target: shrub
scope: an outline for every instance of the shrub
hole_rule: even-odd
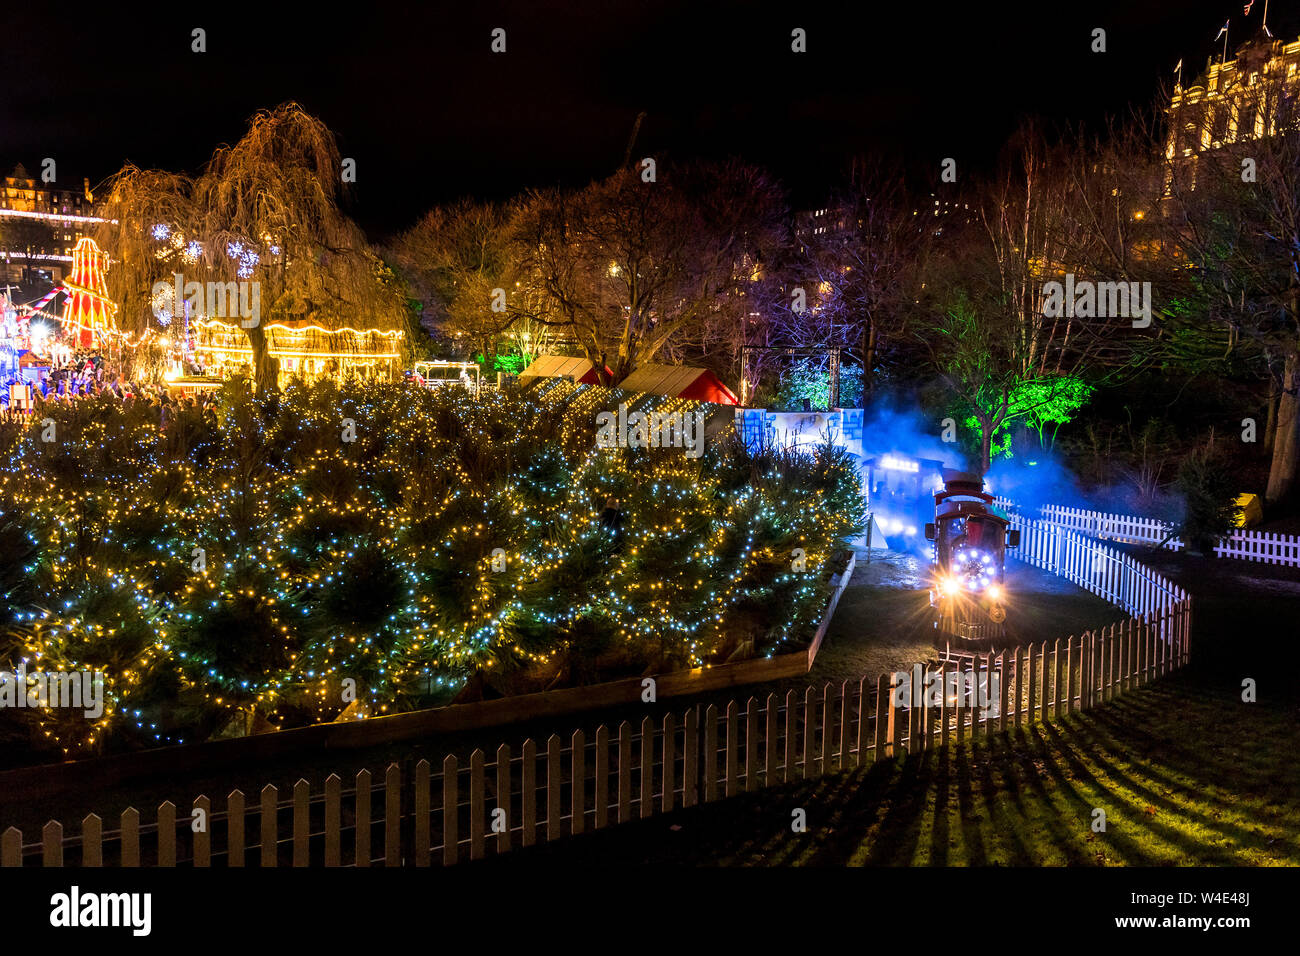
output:
[[[226,384],[215,421],[192,415],[183,440],[160,428],[156,407],[99,398],[54,407],[58,441],[43,443],[33,421],[0,459],[0,584],[10,612],[0,624],[0,647],[33,669],[73,671],[93,666],[108,672],[108,711],[91,733],[43,723],[32,736],[71,753],[205,736],[251,714],[281,726],[335,718],[344,707],[343,681],[350,678],[372,714],[446,702],[474,678],[507,694],[548,673],[576,681],[700,665],[731,653],[739,639],[757,653],[806,638],[825,609],[825,567],[837,545],[860,529],[862,498],[851,459],[829,447],[810,455],[766,450],[750,455],[739,442],[716,442],[695,460],[674,449],[597,450],[593,410],[621,395],[604,389],[557,389],[533,395],[371,384],[294,384],[273,400],[256,399],[246,381]],[[790,570],[794,548],[803,548],[808,573]],[[601,522],[609,498],[618,498],[618,522]]]

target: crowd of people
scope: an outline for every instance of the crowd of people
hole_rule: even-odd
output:
[[[12,419],[38,412],[41,406],[50,402],[68,402],[109,393],[129,404],[143,404],[156,407],[160,427],[165,428],[184,411],[192,411],[215,421],[215,395],[205,391],[197,398],[193,395],[173,396],[165,386],[134,381],[107,370],[102,360],[93,357],[42,371],[35,384],[16,376],[11,376],[0,396],[4,417]]]

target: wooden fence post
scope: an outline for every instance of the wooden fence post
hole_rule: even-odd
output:
[[[431,805],[430,782],[432,770],[430,762],[423,758],[415,764],[413,809],[414,815],[414,858],[416,867],[428,867],[431,863],[431,823],[430,819]]]
[[[230,792],[227,798],[227,867],[243,867],[245,863],[245,800],[243,792],[237,789]]]
[[[512,844],[513,811],[512,800],[512,752],[510,747],[504,743],[499,745],[496,754],[496,804],[494,810],[494,822],[499,823],[500,827],[496,834],[496,853],[502,854],[510,851]]]
[[[300,778],[294,786],[293,797],[293,853],[292,866],[297,867],[307,867],[310,862],[310,785],[308,781]]]
[[[1098,681],[1101,670],[1102,643],[1104,635],[1104,628],[1095,630],[1090,633],[1088,667],[1088,707],[1094,707],[1099,700]]]
[[[159,807],[157,829],[157,867],[176,867],[176,840],[177,836],[176,823],[176,805],[170,801],[164,801]]]
[[[654,747],[655,731],[653,719],[648,715],[644,715],[641,724],[641,741],[639,767],[640,797],[640,809],[639,816],[644,819],[652,815],[654,811]]]
[[[1027,714],[1026,726],[1032,725],[1036,708],[1036,691],[1037,673],[1035,651],[1035,646],[1031,643],[1028,649],[1027,669],[1028,685],[1028,694],[1026,710]]]
[[[802,740],[800,778],[806,780],[815,776],[814,766],[815,752],[816,707],[813,695],[813,687],[806,688],[804,699],[804,718]]]
[[[629,722],[625,720],[620,722],[618,744],[617,793],[618,806],[617,821],[621,824],[631,819],[631,788],[632,784],[631,763],[631,742],[632,730]]]
[[[1109,682],[1110,686],[1109,699],[1113,699],[1120,694],[1120,679],[1125,627],[1125,623],[1119,623],[1114,626],[1109,648]],[[1140,610],[1142,596],[1140,590],[1139,597],[1139,614]]]
[[[736,795],[738,791],[738,770],[737,765],[740,729],[739,708],[737,701],[733,698],[726,706],[725,750],[724,754],[725,794],[728,798]]]
[[[468,822],[470,841],[470,860],[484,859],[486,851],[487,834],[486,815],[486,756],[480,748],[475,748],[470,755],[469,789],[468,802]]]
[[[536,745],[531,738],[524,741],[521,752],[521,845],[527,848],[536,844],[536,799],[537,795],[536,772]]]
[[[858,767],[866,766],[867,760],[867,748],[871,741],[871,737],[867,735],[867,719],[870,715],[867,702],[871,700],[871,693],[867,688],[867,676],[862,676],[858,681]]]
[[[443,852],[443,866],[455,865],[458,861],[459,843],[459,796],[458,779],[459,765],[455,756],[449,754],[444,758],[443,765],[442,826]]]
[[[401,801],[402,790],[400,766],[393,761],[387,769],[385,779],[385,816],[384,820],[385,840],[385,866],[390,867],[400,866],[402,861],[400,849],[402,812]]]
[[[919,712],[918,733],[920,750],[924,751],[930,749],[932,745],[930,740],[931,722],[931,714],[929,706],[928,682],[929,678],[929,667],[928,663],[921,667],[919,692],[914,692],[913,698],[918,704]]]
[[[891,687],[889,707],[890,749],[891,756],[903,756],[906,752],[903,746],[904,728],[906,726],[903,714],[899,713],[896,703],[897,689],[902,686],[897,680],[897,673],[891,680]],[[910,718],[910,706],[907,712]]]
[[[940,714],[941,718],[941,747],[948,748],[950,741],[950,710],[948,702],[948,675],[946,663],[941,663],[939,671],[941,694]]]
[[[769,693],[766,700],[765,717],[765,726],[764,757],[765,761],[763,787],[770,787],[776,783],[779,756],[778,741],[779,726],[778,719],[778,699],[775,693]]]
[[[664,814],[673,811],[675,800],[675,760],[676,732],[675,717],[670,713],[666,713],[663,721],[662,768],[660,808]]]
[[[699,801],[698,778],[700,759],[698,717],[698,708],[691,708],[686,713],[684,719],[683,766],[683,794],[682,805],[687,808],[697,805]]]
[[[561,758],[562,742],[558,734],[552,734],[547,740],[547,809],[546,838],[549,843],[560,839],[562,832],[562,773]]]
[[[354,815],[355,819],[354,848],[354,867],[369,867],[371,863],[371,831],[372,817],[371,808],[372,786],[372,775],[368,769],[363,769],[357,773],[355,780]],[[455,775],[453,770],[451,787],[455,788]],[[450,758],[454,768],[455,763],[454,758]],[[446,761],[444,761],[444,774],[446,771]],[[453,858],[451,862],[455,862],[453,849]],[[444,779],[444,795],[446,785]]]
[[[585,788],[586,780],[585,765],[585,736],[582,729],[574,730],[571,740],[570,778],[571,782],[571,823],[570,832],[574,835],[583,833],[585,829]],[[666,725],[671,719],[670,715],[665,717]]]
[[[998,729],[1000,733],[1007,729],[1008,685],[1008,674],[1005,648],[998,654],[999,692],[999,718]]]
[[[966,673],[961,663],[957,662],[955,666],[956,681],[955,679],[956,692],[954,696],[955,742],[959,748],[965,738],[966,686]]]
[[[22,838],[21,831],[11,825],[0,836],[0,866],[7,867],[22,867]]]
[[[1052,720],[1061,717],[1061,638],[1056,637],[1052,642]],[[1043,720],[1048,718],[1047,701],[1044,701],[1043,710]],[[1043,690],[1047,689],[1048,682],[1047,674],[1043,674]]]
[[[92,813],[83,818],[82,837],[82,866],[92,868],[102,867],[102,819],[96,814]],[[210,822],[211,817],[210,812],[204,812],[204,828],[202,832],[194,834],[194,866],[205,867],[209,866],[210,858],[207,852]],[[206,797],[200,797],[195,802],[196,807],[203,800],[205,811],[210,810],[210,803]],[[200,852],[200,838],[202,838],[203,853]]]
[[[332,772],[325,781],[324,836],[325,841],[324,862],[325,867],[339,867],[341,863],[341,846],[342,838],[341,815],[341,778]]]
[[[793,769],[795,765],[798,728],[795,691],[789,690],[786,695],[785,737],[784,744],[784,763],[781,769],[780,779],[782,783],[794,781],[795,777]]]
[[[140,867],[139,813],[133,808],[129,808],[121,814],[120,823],[121,836],[120,840],[121,862],[122,867]]]
[[[63,825],[57,821],[51,820],[42,829],[42,867],[63,867]]]
[[[1128,690],[1127,677],[1131,641],[1135,620],[1131,618],[1124,622],[1121,628],[1118,648],[1116,681],[1117,687],[1117,694],[1122,694]]]
[[[832,686],[831,682],[826,682],[823,688],[821,709],[822,719],[820,755],[817,762],[817,772],[819,776],[833,772],[833,763],[834,757],[832,748],[834,711],[832,704],[831,690]]]
[[[259,819],[259,837],[261,866],[265,868],[278,866],[278,789],[273,785],[267,784],[261,792]]]
[[[1049,717],[1050,696],[1049,691],[1049,676],[1053,676],[1049,668],[1047,643],[1045,640],[1042,644],[1041,657],[1041,698],[1040,721],[1046,723]],[[1053,653],[1052,658],[1054,663],[1055,654]]]
[[[1065,712],[1068,716],[1074,709],[1073,699],[1074,667],[1073,634],[1067,638],[1065,662]]]
[[[1013,650],[1013,661],[1014,665],[1013,676],[1014,680],[1013,689],[1012,713],[1008,722],[1011,729],[1018,727],[1022,721],[1024,707],[1023,703],[1026,687],[1025,649],[1017,645]]]
[[[1116,675],[1118,671],[1117,661],[1119,646],[1123,634],[1122,627],[1112,624],[1107,642],[1107,689],[1106,700],[1112,700],[1116,695]]]
[[[839,753],[837,760],[837,769],[842,771],[851,767],[850,754],[851,747],[850,734],[851,710],[849,681],[845,680],[841,683]]]
[[[1090,667],[1090,689],[1089,696],[1091,705],[1095,706],[1104,700],[1105,674],[1105,657],[1106,639],[1108,628],[1104,626],[1093,633],[1093,657]]]
[[[752,792],[760,787],[759,778],[758,755],[758,732],[759,724],[757,699],[751,695],[746,704],[745,759],[745,792]]]
[[[594,829],[600,829],[608,826],[609,731],[603,724],[597,727],[594,769]],[[690,796],[689,789],[683,797]],[[686,767],[689,771],[689,760]],[[688,728],[690,720],[688,715]]]
[[[892,712],[891,693],[892,680],[887,674],[880,674],[877,681],[875,744],[874,761],[880,761],[891,755],[887,741],[891,739]]]
[[[704,741],[703,779],[704,799],[705,804],[716,800],[717,783],[717,707],[711,703],[706,709],[705,716]]]

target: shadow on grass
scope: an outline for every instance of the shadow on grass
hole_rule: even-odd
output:
[[[968,743],[805,782],[795,783],[520,852],[484,865],[652,863],[702,865],[1293,865],[1300,863],[1300,811],[1292,796],[1300,790],[1300,771],[1291,759],[1296,741],[1294,704],[1242,704],[1183,677],[1174,677],[1082,714],[1015,729],[973,746]],[[807,832],[792,832],[791,819],[799,808],[807,814]],[[1100,809],[1105,815],[1105,830],[1093,830]]]

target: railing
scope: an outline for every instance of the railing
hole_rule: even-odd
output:
[[[1046,520],[1028,518],[1008,508],[1012,529],[1020,531],[1020,547],[1007,552],[1012,557],[1051,572],[1072,582],[1136,617],[1151,615],[1186,600],[1187,592],[1167,578],[1129,556]]]
[[[1181,550],[1186,545],[1173,533],[1173,524],[1159,519],[1095,511],[1056,505],[1044,505],[1039,510],[1042,519],[1064,528],[1094,537],[1155,546],[1169,550]],[[1300,568],[1300,536],[1240,529],[1219,540],[1213,550],[1216,557],[1227,557]],[[1014,502],[998,497],[997,506],[1011,510],[1015,508]]]

